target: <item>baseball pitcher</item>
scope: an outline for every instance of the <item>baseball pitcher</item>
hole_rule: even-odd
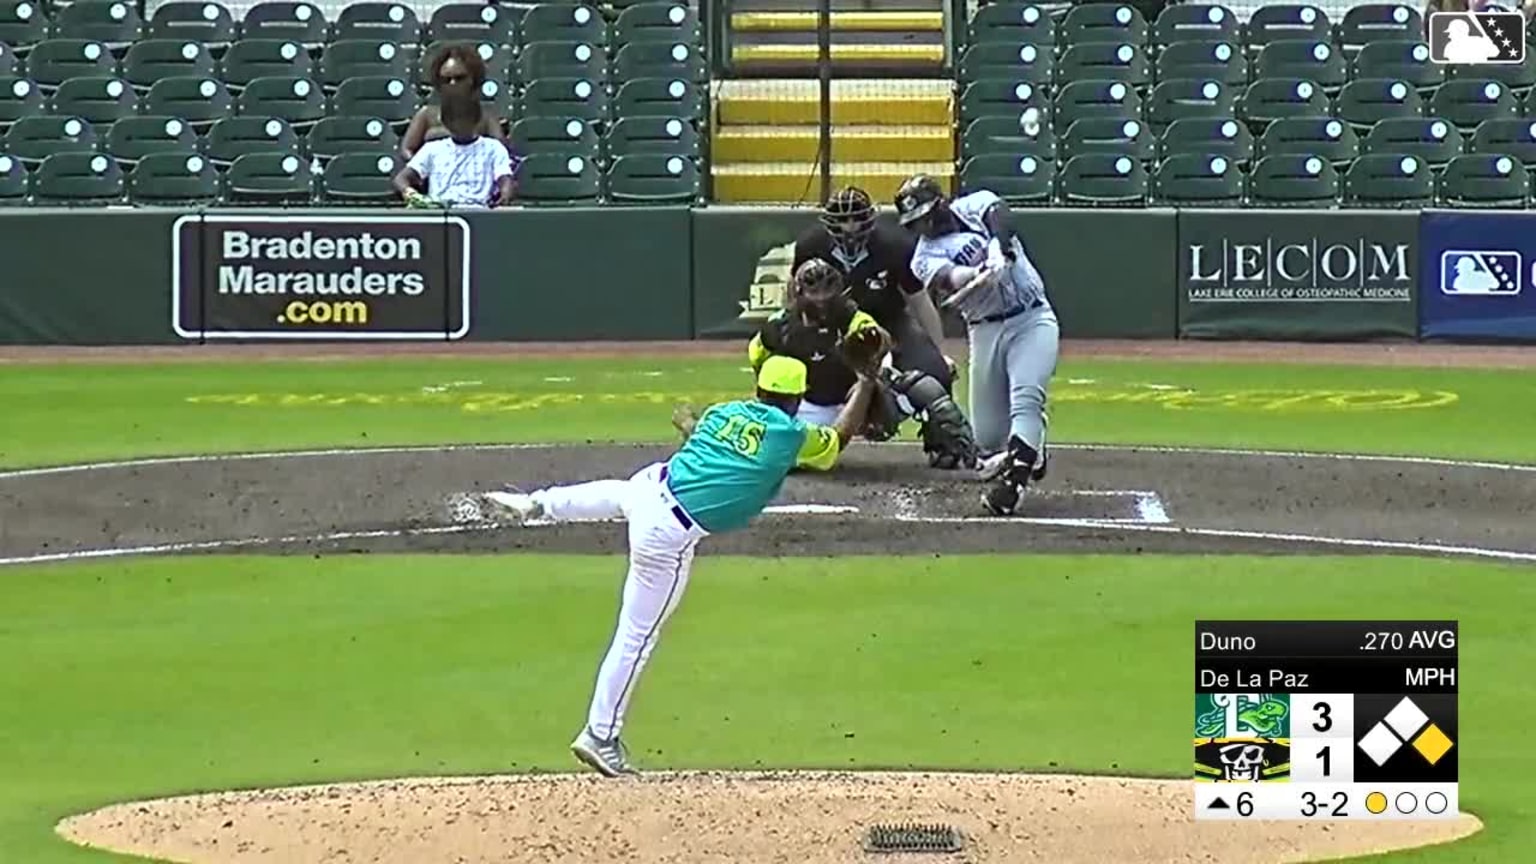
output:
[[[996,515],[1012,515],[1030,480],[1043,478],[1046,466],[1046,399],[1059,351],[1059,325],[1041,277],[1011,226],[1008,207],[998,195],[984,189],[949,201],[936,179],[920,174],[907,180],[895,195],[900,222],[920,235],[912,260],[912,270],[926,287],[936,292],[943,307],[955,309],[966,321],[970,353],[970,415],[983,459],[978,475],[990,484],[982,496],[984,508]]]
[[[629,561],[616,633],[600,666],[585,726],[570,746],[577,758],[606,777],[635,773],[620,735],[631,696],[656,644],[662,626],[679,604],[687,585],[697,544],[711,534],[743,529],[776,497],[788,473],[796,468],[831,470],[868,408],[876,383],[864,374],[831,426],[808,424],[795,417],[806,390],[806,366],[790,357],[768,358],[758,372],[756,398],[715,404],[696,417],[680,409],[672,419],[684,441],[669,459],[646,466],[626,480],[604,480],[568,486],[552,486],[526,495],[513,491],[488,493],[483,500],[518,520],[585,521],[624,518],[628,524]]]

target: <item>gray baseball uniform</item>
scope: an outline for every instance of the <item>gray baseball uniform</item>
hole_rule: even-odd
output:
[[[1016,237],[1013,241],[1015,261],[993,286],[963,299],[955,305],[967,324],[970,353],[970,416],[979,449],[986,455],[1005,449],[1010,433],[1043,454],[1045,441],[1045,407],[1049,385],[1057,364],[1059,345],[1058,322],[1039,273]],[[953,200],[948,207],[962,227],[956,232],[932,238],[921,237],[913,254],[912,272],[930,289],[936,277],[949,265],[979,268],[987,264],[990,235],[982,219],[985,213],[1000,197],[984,189]]]

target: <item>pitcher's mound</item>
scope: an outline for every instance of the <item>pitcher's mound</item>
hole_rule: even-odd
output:
[[[700,862],[830,864],[893,857],[866,855],[863,844],[870,825],[912,822],[953,827],[961,837],[960,853],[894,856],[896,860],[1113,864],[1220,861],[1224,864],[1313,861],[1441,843],[1469,835],[1482,827],[1473,815],[1437,822],[1194,823],[1190,782],[1074,776],[960,773],[704,773],[658,773],[634,779],[606,780],[590,774],[403,780],[214,794],[116,805],[62,821],[58,832],[77,843],[182,862],[300,864],[339,861],[421,864],[425,862]]]

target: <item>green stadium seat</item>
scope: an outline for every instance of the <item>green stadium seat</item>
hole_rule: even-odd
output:
[[[1155,156],[1156,138],[1145,123],[1139,120],[1098,117],[1077,120],[1064,130],[1059,141],[1063,158],[1068,159],[1078,155],[1091,154],[1125,155],[1143,161],[1151,160]]]
[[[482,84],[481,93],[483,107],[486,112],[502,118],[509,122],[517,116],[517,106],[516,91],[509,85],[493,80],[487,80]]]
[[[1441,85],[1446,79],[1444,67],[1430,62],[1429,46],[1420,39],[1389,39],[1366,44],[1355,56],[1353,62],[1353,78],[1385,78],[1403,80],[1423,92],[1431,91]]]
[[[967,125],[961,137],[961,159],[966,160],[980,156],[997,154],[1011,156],[1032,155],[1044,161],[1054,161],[1057,156],[1057,140],[1047,114],[1036,109],[1027,108],[1011,116],[993,116],[978,118]]]
[[[1073,122],[1084,117],[1102,116],[1126,118],[1141,118],[1143,111],[1142,100],[1134,88],[1122,82],[1096,81],[1071,82],[1060,89],[1053,107],[1053,125],[1064,130]]]
[[[1236,104],[1238,116],[1250,124],[1263,125],[1285,118],[1327,116],[1331,114],[1331,103],[1323,90],[1312,82],[1293,78],[1258,79],[1247,88]]]
[[[498,45],[515,45],[519,43],[516,14],[497,5],[469,2],[453,2],[436,6],[431,14],[423,40],[429,43],[444,42],[468,42]]]
[[[1524,118],[1503,118],[1485,121],[1477,126],[1471,137],[1468,148],[1470,153],[1481,154],[1509,155],[1527,166],[1536,166],[1536,120]]]
[[[1255,163],[1249,178],[1250,201],[1259,206],[1284,207],[1301,207],[1323,209],[1337,206],[1340,193],[1338,172],[1327,159],[1315,155],[1297,154],[1265,155]]]
[[[1237,163],[1223,155],[1215,154],[1179,153],[1162,160],[1157,166],[1152,178],[1150,198],[1152,204],[1164,206],[1233,207],[1242,205],[1245,189],[1244,177]]]
[[[54,12],[52,33],[57,38],[88,40],[100,42],[115,50],[124,49],[143,35],[143,24],[135,3],[124,0],[74,0]]]
[[[325,42],[329,33],[329,24],[322,10],[314,4],[306,2],[289,2],[285,0],[266,0],[253,4],[242,16],[237,31],[239,40],[266,39],[298,42],[311,49],[317,48]]]
[[[690,204],[699,200],[703,194],[699,170],[695,160],[676,155],[645,154],[622,155],[613,160],[606,177],[607,198],[613,203],[654,204]]]
[[[1284,39],[1289,40],[1300,39],[1327,42],[1332,38],[1332,22],[1321,8],[1308,4],[1267,4],[1255,9],[1244,27],[1244,41],[1251,52],[1258,53],[1271,42]]]
[[[674,78],[651,77],[626,80],[620,84],[613,100],[613,112],[617,117],[638,116],[678,116],[692,119],[703,118],[705,97],[703,88],[692,82]]]
[[[20,160],[7,155],[0,155],[0,207],[9,207],[26,206],[31,189],[30,173]]]
[[[119,119],[109,127],[103,150],[121,162],[131,164],[154,153],[197,153],[200,146],[199,137],[189,123],[178,118],[165,116],[138,116]]]
[[[517,80],[526,82],[545,77],[578,77],[590,80],[606,82],[608,78],[607,58],[602,47],[582,42],[543,42],[529,42],[519,55],[516,62]]]
[[[1216,41],[1183,41],[1167,45],[1159,52],[1156,63],[1156,79],[1161,82],[1182,79],[1215,80],[1230,87],[1244,87],[1250,82],[1249,60],[1236,42]]]
[[[233,15],[224,4],[207,0],[168,0],[155,6],[146,28],[147,36],[152,39],[202,43],[214,56],[219,56],[236,37],[236,26]]]
[[[332,42],[325,47],[320,60],[317,77],[322,85],[333,92],[345,79],[357,77],[387,77],[410,83],[417,65],[410,54],[400,44],[388,41],[355,39]]]
[[[1054,80],[1054,54],[1050,46],[1039,46],[1029,43],[988,42],[969,45],[961,54],[959,79],[962,83],[993,78],[1013,78],[1049,88]]]
[[[98,153],[68,152],[53,154],[43,159],[33,177],[33,195],[35,203],[42,205],[102,205],[122,202],[125,197],[125,180],[121,167],[109,156]]]
[[[307,161],[295,155],[272,153],[251,153],[237,157],[225,173],[223,198],[233,203],[302,205],[313,202],[315,189],[315,178]]]
[[[581,156],[595,161],[600,155],[600,141],[592,125],[578,118],[544,117],[525,117],[513,123],[509,137],[514,149],[521,154],[541,154],[545,153]]]
[[[995,116],[1017,116],[1024,108],[1033,107],[1042,111],[1048,109],[1050,102],[1042,88],[1028,82],[1005,78],[976,80],[964,86],[961,96],[959,110],[961,129],[977,118]]]
[[[219,194],[220,174],[208,159],[194,153],[149,153],[133,167],[127,178],[127,192],[129,200],[136,204],[163,206],[188,205],[205,205],[215,203]]]
[[[403,46],[414,46],[420,43],[422,32],[422,24],[411,6],[395,2],[373,2],[352,2],[342,7],[332,27],[331,42],[362,40],[378,42],[388,42]]]
[[[322,88],[309,78],[285,76],[253,78],[246,86],[237,99],[237,110],[240,115],[280,118],[297,127],[307,127],[328,114]],[[337,113],[358,113],[344,110]]]
[[[1360,143],[1356,131],[1345,122],[1335,118],[1321,117],[1297,117],[1278,120],[1268,126],[1259,140],[1259,153],[1263,156],[1318,156],[1337,166],[1346,165],[1360,154]]]
[[[1059,196],[1062,204],[1100,206],[1139,206],[1145,204],[1149,193],[1147,172],[1141,161],[1130,157],[1107,154],[1086,154],[1073,157],[1064,162],[1058,177]]]
[[[29,77],[46,90],[54,89],[65,80],[75,77],[115,75],[117,71],[114,57],[104,43],[87,40],[64,39],[49,39],[34,46],[26,58],[26,69]]]
[[[278,76],[310,78],[315,74],[313,59],[302,43],[292,40],[270,39],[242,39],[231,44],[220,63],[221,77],[230,86],[237,89],[245,86],[255,79]]]
[[[0,41],[0,77],[8,77],[15,76],[23,67],[13,48]]]
[[[14,48],[24,50],[48,38],[48,23],[42,0],[0,0],[0,41]]]
[[[1536,88],[1536,50],[1528,44],[1524,62],[1520,64],[1481,64],[1470,66],[1446,66],[1448,80],[1462,80],[1469,79],[1498,81],[1503,84],[1518,96],[1527,94]]]
[[[1434,174],[1429,165],[1419,157],[1407,154],[1376,153],[1363,155],[1348,167],[1343,180],[1343,204],[1350,207],[1412,207],[1419,208],[1431,206],[1434,198]]]
[[[613,66],[613,80],[624,81],[642,77],[662,77],[677,78],[702,83],[709,81],[709,70],[704,56],[697,46],[686,42],[667,40],[645,40],[628,43],[620,47],[614,55]]]
[[[1151,38],[1154,45],[1167,46],[1184,41],[1214,41],[1241,44],[1242,32],[1240,19],[1227,7],[1220,5],[1170,3],[1158,14],[1152,28]]]
[[[1349,83],[1339,94],[1335,102],[1335,112],[1337,116],[1361,130],[1367,129],[1379,121],[1392,118],[1419,117],[1424,113],[1423,101],[1418,91],[1406,82],[1390,79],[1359,79]]]
[[[345,153],[327,160],[319,182],[320,200],[335,204],[358,205],[396,205],[400,197],[393,187],[393,178],[404,163],[397,154],[383,153]]]
[[[1253,72],[1255,79],[1276,78],[1290,78],[1308,80],[1331,93],[1338,90],[1348,79],[1348,68],[1343,54],[1325,40],[1312,40],[1279,39],[1269,43],[1258,53]]]
[[[1176,155],[1221,156],[1238,165],[1245,165],[1253,159],[1255,144],[1251,131],[1245,125],[1233,119],[1201,118],[1188,118],[1174,121],[1162,134],[1159,140],[1159,157],[1165,160]]]
[[[985,189],[993,192],[1012,205],[1044,206],[1053,203],[1056,175],[1056,164],[1052,159],[1026,155],[1013,155],[1001,153],[993,153],[975,156],[965,161],[960,172],[960,183],[963,190]]]
[[[1349,7],[1338,25],[1337,42],[1346,48],[1355,49],[1387,39],[1416,40],[1424,38],[1425,31],[1423,17],[1416,8],[1400,3],[1366,3]]]
[[[1526,207],[1530,202],[1530,176],[1526,167],[1513,157],[1500,154],[1467,154],[1452,159],[1440,174],[1436,194],[1440,205],[1455,208],[1475,208],[1517,209]]]
[[[205,137],[203,148],[205,155],[219,167],[227,166],[240,157],[249,154],[272,153],[283,155],[299,155],[301,140],[291,125],[278,117],[243,116],[222,119],[212,124]]]
[[[521,21],[522,40],[528,44],[539,42],[561,42],[584,43],[602,50],[608,45],[608,27],[603,15],[596,7],[582,3],[543,3],[530,7]]]
[[[0,145],[0,151],[29,164],[34,164],[55,153],[89,153],[98,151],[98,134],[92,125],[79,118],[53,115],[40,115],[20,118],[9,126]]]
[[[335,92],[331,105],[331,113],[340,116],[361,116],[378,117],[403,129],[410,122],[418,107],[416,95],[404,77],[374,76],[363,76],[345,79]]]
[[[1499,82],[1488,80],[1461,79],[1449,80],[1437,89],[1431,100],[1428,114],[1446,119],[1464,130],[1471,130],[1486,120],[1514,117],[1518,114],[1519,102],[1509,88]]]
[[[696,11],[682,0],[675,2],[642,2],[624,9],[617,17],[614,27],[613,42],[618,45],[639,41],[656,41],[679,42],[694,45],[699,44],[701,37],[700,24]]]
[[[0,129],[21,118],[45,113],[46,105],[40,88],[31,80],[20,77],[0,77]]]
[[[1071,46],[1098,42],[1125,43],[1143,46],[1148,42],[1149,27],[1144,17],[1137,7],[1127,4],[1087,3],[1072,5],[1060,24],[1060,42],[1064,45]]]
[[[161,79],[152,85],[142,101],[142,108],[145,114],[179,117],[199,129],[205,129],[214,122],[234,114],[234,100],[226,85],[212,77],[180,76]]]
[[[1235,102],[1239,91],[1214,80],[1176,79],[1162,82],[1153,88],[1146,100],[1146,115],[1154,133],[1159,134],[1170,124],[1180,119],[1195,118],[1210,118],[1223,119],[1235,117]]]
[[[216,77],[217,67],[212,53],[203,43],[194,40],[149,38],[138,42],[129,47],[122,62],[122,76],[137,89],[145,92],[156,82],[165,78],[190,76]]]
[[[998,2],[981,6],[971,18],[967,27],[970,43],[997,42],[1016,44],[1032,44],[1043,48],[1056,45],[1055,21],[1050,14],[1034,3],[1010,2]]]
[[[1521,99],[1520,112],[1522,116],[1529,117],[1536,117],[1536,89],[1528,92]]]
[[[518,171],[517,186],[519,202],[534,205],[567,204],[596,204],[601,192],[602,176],[594,159],[567,153],[544,152],[527,155]]]
[[[55,92],[51,100],[52,109],[54,113],[81,117],[94,125],[105,126],[121,118],[136,115],[138,98],[132,86],[125,80],[114,77],[94,77],[67,78]]]
[[[1385,118],[1372,127],[1362,141],[1362,152],[1366,154],[1398,154],[1415,156],[1433,168],[1439,168],[1464,150],[1463,134],[1452,124],[1439,118]]]
[[[636,116],[620,119],[609,128],[604,138],[606,151],[610,157],[629,155],[673,155],[693,159],[699,158],[701,150],[698,132],[685,118]]]
[[[476,51],[486,68],[486,79],[505,84],[514,80],[516,56],[513,48],[488,42],[480,42],[475,45]],[[430,89],[432,85],[430,77],[432,71],[429,67],[443,43],[431,43],[420,52],[420,62],[413,64],[412,75],[413,85],[421,89]]]
[[[375,154],[396,152],[399,146],[399,134],[382,118],[366,116],[331,116],[318,121],[304,138],[304,151],[308,156],[326,159],[349,153]]]
[[[1059,82],[1086,80],[1105,80],[1122,81],[1138,88],[1144,87],[1150,82],[1151,74],[1145,48],[1128,43],[1094,42],[1068,46],[1056,66],[1056,77]]]
[[[519,116],[542,116],[575,117],[591,122],[605,122],[609,115],[609,101],[607,89],[600,83],[580,78],[544,78],[529,82],[523,93]]]

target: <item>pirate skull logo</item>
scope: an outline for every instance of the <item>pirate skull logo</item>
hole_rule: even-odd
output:
[[[1263,746],[1255,743],[1234,743],[1223,746],[1220,750],[1220,759],[1223,765],[1223,779],[1229,781],[1258,781],[1261,767],[1266,763]]]

